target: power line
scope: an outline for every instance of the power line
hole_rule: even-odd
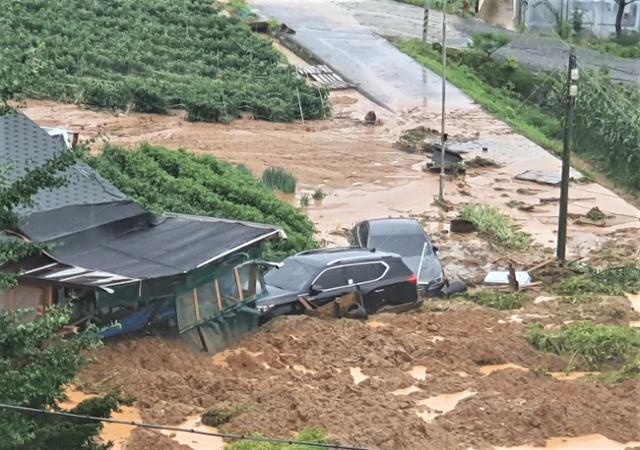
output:
[[[269,443],[291,445],[302,445],[319,448],[343,450],[372,450],[360,447],[345,446],[337,444],[325,444],[321,443],[291,440],[268,438],[250,435],[242,435],[212,432],[184,428],[173,426],[152,424],[92,416],[84,415],[80,415],[57,411],[52,411],[21,406],[4,404],[0,404],[0,408],[17,411],[59,416],[69,418],[126,425],[149,429],[174,431],[223,438],[231,440],[244,440]]]

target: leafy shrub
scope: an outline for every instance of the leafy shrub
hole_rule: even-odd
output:
[[[504,34],[497,34],[489,32],[479,32],[472,35],[472,47],[485,53],[488,58],[489,58],[499,49],[509,44],[511,41],[510,37]]]
[[[488,205],[469,203],[464,206],[460,214],[461,218],[472,222],[480,233],[492,242],[502,247],[515,250],[526,250],[531,246],[532,240],[530,235],[519,230],[518,227],[511,219],[496,208]]]
[[[270,167],[263,172],[262,179],[263,184],[268,187],[286,193],[294,193],[296,189],[297,179],[291,173],[280,167]]]
[[[256,180],[231,165],[207,155],[197,155],[183,151],[176,151],[146,144],[132,150],[114,146],[105,146],[101,155],[97,157],[87,156],[89,163],[117,187],[145,207],[153,211],[192,214],[270,224],[282,226],[288,235],[288,240],[273,245],[271,257],[278,258],[313,247],[313,226],[306,216],[288,204],[275,197],[272,191],[264,187]]]
[[[310,202],[310,197],[308,193],[304,193],[301,195],[300,202],[301,207],[305,207],[309,206]]]
[[[562,281],[553,287],[553,291],[561,295],[603,294],[612,295],[622,295],[626,292],[635,293],[640,291],[640,267],[636,266],[623,266],[604,269],[599,272],[593,272],[577,275]]]
[[[233,443],[225,447],[226,450],[315,450],[319,447],[313,446],[301,445],[275,444],[246,440]],[[318,428],[308,428],[293,437],[293,440],[304,442],[310,442],[324,444],[329,444],[328,434],[325,430]],[[253,436],[263,437],[259,433]]]
[[[317,187],[312,196],[315,201],[322,201],[325,197],[326,195],[320,187]]]
[[[211,408],[204,412],[201,417],[201,422],[206,425],[214,427],[217,427],[226,423],[230,421],[234,417],[238,415],[242,412],[242,408],[236,406],[234,407],[229,407]]]
[[[507,310],[520,308],[525,297],[523,293],[519,292],[502,292],[495,290],[478,290],[478,291],[467,293],[466,298],[480,305],[500,310]]]
[[[563,325],[558,332],[547,332],[539,325],[532,326],[527,335],[528,342],[539,350],[564,355],[570,355],[573,360],[580,360],[590,368],[595,369],[605,367],[620,367],[637,358],[640,353],[640,331],[631,328],[626,326],[598,324],[588,321]]]

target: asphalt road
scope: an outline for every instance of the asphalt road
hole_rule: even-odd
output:
[[[346,6],[347,2],[319,0],[256,0],[252,3],[267,16],[273,17],[295,30],[295,34],[289,35],[294,42],[308,50],[374,101],[392,111],[397,112],[418,107],[439,108],[441,97],[441,77],[426,69],[401,52],[366,25],[361,24]],[[471,100],[456,87],[447,83],[447,107],[458,107],[471,104]]]

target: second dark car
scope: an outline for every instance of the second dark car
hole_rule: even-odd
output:
[[[357,291],[362,294],[365,309],[367,313],[375,313],[387,307],[416,303],[418,300],[415,276],[398,255],[359,248],[334,248],[307,251],[285,259],[279,268],[273,268],[265,274],[266,295],[258,300],[256,305],[261,314],[263,322],[280,315],[299,313],[305,309],[298,299],[301,295],[314,306],[320,306],[351,292]]]

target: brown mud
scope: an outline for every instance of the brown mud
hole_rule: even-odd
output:
[[[302,316],[278,318],[238,344],[236,348],[215,357],[195,353],[179,340],[151,337],[113,341],[96,352],[97,361],[84,370],[80,377],[86,390],[94,384],[106,389],[117,386],[137,399],[135,405],[147,422],[178,425],[211,407],[222,404],[238,405],[243,412],[219,429],[224,432],[257,433],[284,438],[309,426],[322,426],[341,443],[384,449],[487,448],[527,445],[543,446],[548,439],[599,434],[617,443],[639,441],[640,385],[636,379],[616,384],[603,384],[573,375],[562,376],[569,359],[535,350],[524,339],[529,322],[553,326],[585,317],[585,311],[574,305],[548,300],[536,303],[534,292],[521,311],[496,311],[464,306],[469,303],[452,300],[439,301],[439,311],[432,311],[433,304],[411,314],[380,314],[367,323],[349,320],[323,320]],[[136,432],[133,436],[141,450],[156,448],[179,448],[158,434],[156,443],[148,432]],[[609,317],[610,303],[589,309],[588,317],[601,322],[629,320]],[[519,365],[490,370],[487,366],[508,364]],[[558,373],[551,377],[539,368]],[[615,306],[624,309],[624,297]],[[578,363],[576,371],[588,370]],[[628,316],[633,314],[627,301]]]

